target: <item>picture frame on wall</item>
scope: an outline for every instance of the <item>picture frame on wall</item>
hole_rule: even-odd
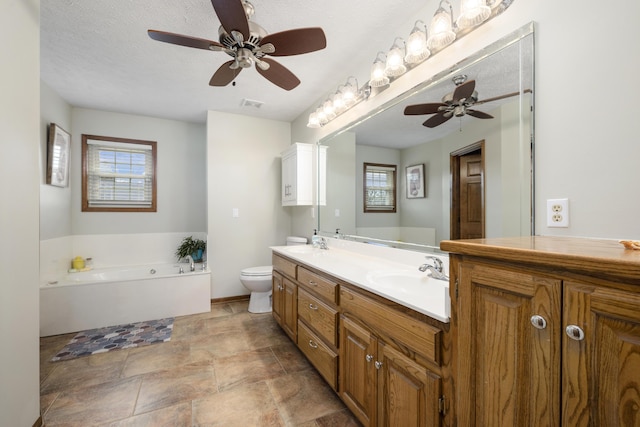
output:
[[[50,185],[61,187],[68,187],[69,183],[69,164],[71,137],[69,133],[54,123],[49,124],[47,155],[47,166],[46,183]]]
[[[424,168],[424,164],[418,164],[406,167],[406,195],[407,199],[425,198],[425,185]]]

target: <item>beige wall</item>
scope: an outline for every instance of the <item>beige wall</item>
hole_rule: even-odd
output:
[[[72,108],[72,138],[71,183],[72,192],[71,209],[72,231],[73,235],[179,232],[206,231],[206,125],[164,119],[79,108]],[[157,141],[157,213],[107,213],[81,212],[81,134],[96,135]]]
[[[35,0],[3,0],[0,4],[0,60],[2,64],[2,79],[0,83],[0,122],[2,128],[0,166],[0,191],[2,198],[0,209],[0,338],[3,350],[0,366],[0,426],[32,426],[38,420],[40,407],[39,382],[39,285],[38,277],[39,241],[39,193],[40,175],[39,152],[41,137],[40,115],[39,38],[39,2]]]
[[[291,140],[290,123],[210,111],[207,118],[208,222],[208,260],[212,273],[212,298],[218,298],[248,294],[239,279],[240,271],[244,268],[271,264],[271,253],[269,246],[285,244],[286,237],[290,232],[290,207],[282,207],[280,191],[281,173],[281,160],[280,153],[289,147]],[[238,209],[238,217],[233,218],[233,208]]]

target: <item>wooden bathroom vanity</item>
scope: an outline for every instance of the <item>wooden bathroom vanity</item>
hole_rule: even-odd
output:
[[[626,250],[616,241],[553,237],[523,237],[441,242],[441,248],[450,252],[452,315],[453,374],[455,379],[454,425],[465,426],[640,426],[640,251]]]
[[[273,257],[273,316],[323,377],[364,426],[440,426],[446,414],[445,390],[451,390],[450,374],[446,368],[450,357],[450,347],[447,343],[449,324],[434,319],[323,272],[309,265],[274,252]]]
[[[451,323],[440,321],[280,253],[273,253],[273,316],[364,426],[640,426],[640,251],[626,250],[616,241],[554,237],[524,237],[449,241],[441,242],[441,249],[450,252]]]

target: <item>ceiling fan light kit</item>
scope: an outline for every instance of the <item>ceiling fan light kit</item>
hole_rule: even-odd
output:
[[[390,50],[386,54],[379,51],[370,69],[370,81],[357,91],[356,102],[348,103],[343,89],[338,88],[338,92],[342,92],[344,107],[338,108],[334,105],[331,117],[322,111],[324,103],[310,114],[307,126],[311,128],[319,128],[349,109],[358,102],[368,99],[374,88],[377,94],[391,85],[393,81],[445,48],[503,12],[512,4],[514,0],[460,0],[460,14],[456,20],[450,0],[441,0],[428,28],[422,21],[418,20],[411,31],[406,44],[401,37],[396,37]],[[479,118],[492,118],[488,114],[468,108],[470,105],[457,105],[439,114],[435,111],[429,113],[423,112],[418,114],[436,114],[437,119],[431,118],[427,122],[434,127],[455,116],[459,117],[470,115]],[[459,99],[464,99],[469,103],[489,102],[486,100],[478,101],[476,92],[472,89],[468,95]],[[450,94],[452,98],[449,102],[455,101],[455,91]],[[335,104],[332,94],[328,98]],[[442,104],[447,105],[443,100]]]
[[[224,63],[216,71],[209,82],[210,86],[225,86],[232,82],[243,69],[255,66],[258,73],[274,84],[286,90],[291,90],[300,84],[300,80],[288,69],[267,56],[287,56],[308,53],[326,48],[326,38],[322,29],[317,27],[294,29],[271,34],[259,25],[251,20],[255,12],[254,6],[248,0],[210,0],[221,24],[218,30],[219,42],[178,34],[155,30],[148,30],[149,36],[155,40],[177,45],[214,51],[221,51],[231,56],[232,60]]]

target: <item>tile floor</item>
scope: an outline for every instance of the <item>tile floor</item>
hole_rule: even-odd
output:
[[[338,427],[359,426],[358,422],[275,322],[270,314],[252,314],[247,312],[248,301],[212,304],[211,313],[177,317],[171,341],[139,348],[114,351],[66,361],[54,362],[49,361],[75,334],[40,338],[41,374],[41,408],[45,427],[63,426],[160,427],[196,426],[201,427],[297,426],[304,427],[334,426]]]

